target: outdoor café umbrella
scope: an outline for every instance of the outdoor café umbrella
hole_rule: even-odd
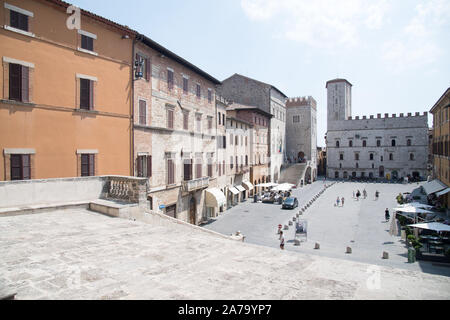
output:
[[[430,205],[424,204],[417,202],[410,202],[412,203],[407,203],[399,206],[402,207],[415,207],[417,208],[430,209],[434,207]]]
[[[450,226],[442,223],[436,222],[432,222],[428,223],[423,223],[408,225],[409,226],[416,228],[432,230],[439,232],[445,231],[450,232]]]
[[[276,191],[288,191],[292,189],[295,185],[287,183],[283,183],[281,184],[276,186],[271,190]]]
[[[278,185],[278,184],[270,182],[266,183],[262,183],[255,186],[259,187],[273,187]]]
[[[392,209],[395,211],[397,211],[409,213],[414,213],[414,221],[416,221],[417,217],[417,213],[433,213],[431,211],[416,207],[412,206],[406,206],[404,207],[399,207]]]

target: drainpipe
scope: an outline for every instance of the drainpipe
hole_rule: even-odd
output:
[[[130,176],[134,176],[134,160],[135,156],[134,143],[134,93],[134,84],[135,80],[134,73],[134,68],[135,46],[136,42],[138,36],[135,36],[134,38],[133,36],[132,47],[131,72],[131,114],[130,121],[131,129],[130,127],[131,137],[131,151],[130,149],[131,157],[131,172]]]

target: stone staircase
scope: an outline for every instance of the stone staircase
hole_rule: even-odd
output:
[[[302,180],[304,181],[306,171],[308,164],[306,163],[294,163],[296,164],[292,164],[284,165],[281,170],[280,178],[279,183],[288,183],[293,184],[297,186],[300,186]]]

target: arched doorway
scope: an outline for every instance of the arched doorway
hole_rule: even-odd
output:
[[[306,169],[305,176],[305,185],[308,184],[312,183],[311,182],[311,171],[312,171],[310,166],[309,165]]]
[[[298,158],[297,159],[298,163],[303,163],[305,159],[304,160],[305,156],[304,152],[300,151],[298,154]]]
[[[190,203],[189,218],[189,223],[194,224],[195,226],[196,218],[196,201],[194,197],[191,197]]]
[[[346,171],[343,172],[343,177],[344,179],[348,179],[348,172]]]
[[[380,178],[384,178],[384,166],[380,166],[379,169],[379,176]]]

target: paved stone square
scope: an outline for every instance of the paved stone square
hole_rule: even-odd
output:
[[[177,224],[160,226],[110,217],[85,210],[66,210],[53,212],[0,218],[0,287],[17,293],[17,299],[281,299],[450,299],[450,278],[391,267],[375,267],[367,264],[295,252],[231,240],[189,226]]]
[[[410,192],[419,186],[415,184],[391,184],[347,182],[338,182],[326,190],[300,218],[308,221],[308,237],[306,242],[302,242],[300,246],[294,246],[295,226],[291,226],[288,230],[284,230],[286,243],[285,250],[356,261],[378,265],[439,274],[450,276],[450,267],[445,267],[434,263],[421,261],[412,264],[407,262],[407,249],[400,237],[390,236],[389,231],[390,224],[385,222],[384,213],[385,209],[389,208],[392,218],[393,208],[397,206],[395,197],[400,192]],[[293,193],[299,200],[299,208],[292,210],[282,210],[280,204],[254,203],[252,199],[240,204],[227,211],[205,227],[212,230],[225,234],[233,233],[239,230],[244,234],[246,242],[273,247],[279,249],[279,237],[276,232],[278,224],[286,225],[299,210],[305,204],[324,187],[324,181],[317,181],[300,189],[294,189]],[[353,192],[358,190],[362,193],[365,188],[368,194],[367,198],[357,201],[353,196]],[[344,206],[334,207],[338,196],[345,199]],[[389,253],[389,259],[382,259],[383,250]],[[375,202],[375,190],[380,191],[380,198]],[[352,248],[352,254],[345,254],[347,245]],[[314,246],[317,241],[320,245],[320,250],[315,250]]]

